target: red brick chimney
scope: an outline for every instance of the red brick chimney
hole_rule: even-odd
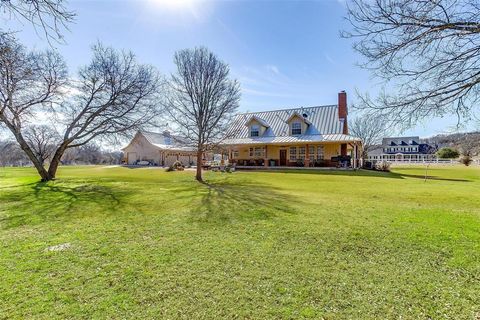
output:
[[[348,115],[347,100],[347,95],[345,91],[342,91],[338,93],[338,108],[339,120],[344,122],[343,129],[343,134],[348,134],[347,115]]]

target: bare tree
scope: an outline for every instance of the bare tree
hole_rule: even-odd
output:
[[[24,165],[30,162],[23,151],[21,150],[16,142],[7,140],[8,141],[0,141],[0,166],[13,166]]]
[[[72,23],[75,18],[75,14],[67,9],[65,5],[66,1],[62,0],[0,0],[0,14],[6,15],[10,18],[14,19],[23,23],[25,21],[30,22],[36,30],[41,30],[47,40],[62,40],[62,31],[68,30],[68,24]],[[6,31],[0,29],[0,34]]]
[[[371,99],[368,95],[361,97],[365,108],[374,113],[381,114],[407,126],[411,126],[418,120],[455,113],[459,120],[469,118],[475,113],[480,97],[480,2],[476,0],[442,0],[438,1],[422,0],[353,0],[349,3],[347,20],[352,24],[352,30],[344,32],[342,36],[355,39],[354,48],[367,60],[361,65],[384,82],[384,88],[376,99]]]
[[[57,144],[59,141],[60,136],[58,134],[53,128],[46,125],[29,125],[25,130],[23,135],[26,142],[34,153],[36,159],[44,166],[45,162],[50,159],[53,155],[57,147]]]
[[[461,139],[459,148],[463,156],[472,157],[479,153],[480,152],[479,141],[475,134],[471,133],[465,133]]]
[[[385,136],[389,130],[388,123],[385,118],[381,117],[374,117],[367,114],[356,116],[353,120],[349,125],[349,129],[351,134],[356,137],[362,139],[363,145],[363,150],[361,156],[364,160],[368,154],[368,152],[372,150],[372,148],[381,143],[382,140]]]
[[[43,161],[39,159],[23,135],[24,124],[34,117],[36,111],[43,111],[45,106],[53,106],[61,95],[60,90],[66,83],[66,67],[60,56],[53,52],[38,53],[28,52],[11,35],[1,35],[0,40],[0,122],[11,131],[20,146],[37,169],[43,180],[48,180],[48,175],[43,165]]]
[[[95,139],[110,138],[123,134],[130,134],[144,125],[153,121],[158,113],[156,98],[160,83],[160,78],[154,67],[138,64],[132,53],[120,52],[110,48],[106,48],[99,44],[93,46],[93,58],[90,64],[81,68],[76,81],[67,81],[65,64],[60,56],[54,52],[38,53],[30,53],[11,36],[2,36],[0,40],[0,120],[12,133],[22,149],[32,161],[43,181],[54,179],[63,154],[67,149],[84,145]],[[42,124],[54,127],[61,133],[47,170],[25,136],[25,124],[30,123],[39,113],[48,116],[48,122]]]
[[[201,167],[203,153],[224,138],[228,124],[238,107],[240,98],[240,86],[238,82],[229,78],[229,66],[207,49],[199,48],[182,50],[175,53],[174,59],[177,69],[176,73],[172,74],[169,84],[170,91],[166,104],[169,115],[178,126],[181,134],[197,149],[197,164],[196,179],[203,182]]]
[[[62,164],[67,164],[121,164],[123,156],[123,152],[112,151],[108,151],[104,150],[96,144],[92,143],[89,143],[82,146],[67,149],[64,154],[62,158]]]

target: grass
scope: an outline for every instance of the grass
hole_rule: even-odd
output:
[[[40,184],[32,169],[0,169],[0,319],[127,318],[188,319],[236,318],[265,319],[319,318],[332,319],[480,319],[480,168],[434,167],[429,170],[430,179],[423,182],[423,168],[395,168],[393,173],[355,172],[238,172],[232,174],[206,173],[207,186],[194,182],[192,171],[167,173],[162,170],[95,167],[65,167],[60,169],[58,181]],[[49,247],[66,243],[72,245],[61,251],[47,251]]]

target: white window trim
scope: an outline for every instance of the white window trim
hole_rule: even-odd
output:
[[[302,133],[302,123],[299,121],[293,121],[291,124],[291,135],[301,135]],[[298,130],[299,129],[300,131],[300,133],[293,133],[294,130]],[[298,123],[299,127],[299,128],[294,128],[294,125],[297,125]]]
[[[249,158],[254,159],[261,159],[265,158],[265,147],[250,147],[249,150]]]
[[[250,127],[250,136],[253,137],[259,137],[260,135],[260,125],[254,124],[253,123]],[[254,130],[257,132],[257,135],[254,135],[251,133],[255,131],[252,129],[256,128],[258,130]]]

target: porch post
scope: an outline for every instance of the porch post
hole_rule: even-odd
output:
[[[264,152],[265,150],[264,159],[264,166],[267,167],[268,167],[268,158],[267,145],[265,145],[265,149]]]
[[[310,163],[309,154],[309,146],[310,145],[306,144],[305,160],[305,167],[309,167]]]
[[[359,154],[360,162],[360,168],[363,168],[364,164],[364,149],[363,144],[360,144],[359,148],[360,148]]]
[[[357,144],[358,143],[354,142],[354,146],[353,159],[353,169],[356,169],[357,167]]]

